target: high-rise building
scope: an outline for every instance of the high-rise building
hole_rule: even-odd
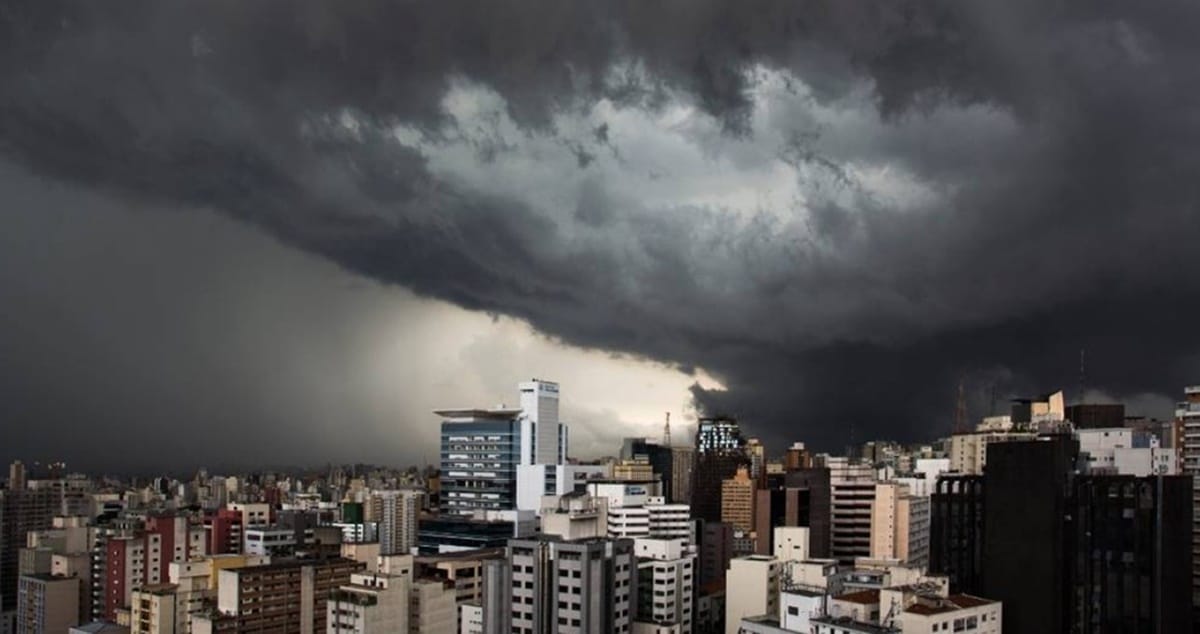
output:
[[[1121,476],[1081,474],[1078,444],[1070,435],[1059,434],[1033,440],[993,444],[985,476],[942,476],[933,497],[931,571],[949,574],[953,591],[979,585],[984,596],[1005,602],[1005,632],[1100,632],[1117,631],[1160,632],[1191,631],[1192,619],[1185,590],[1191,562],[1188,537],[1190,485],[1186,478],[1178,476]]]
[[[20,551],[26,544],[28,532],[51,528],[53,519],[61,507],[62,493],[60,489],[33,489],[25,488],[18,490],[0,490],[0,618],[10,621],[16,608],[18,585]]]
[[[1073,632],[1193,632],[1190,582],[1191,512],[1192,481],[1185,477],[1101,476],[1080,476],[1070,514],[1074,529],[1068,543],[1073,545],[1070,588]]]
[[[604,468],[566,464],[569,446],[568,427],[559,421],[559,387],[557,383],[534,379],[519,384],[520,408],[438,410],[434,412],[443,418],[440,485],[441,508],[445,513],[468,514],[475,510],[538,510],[543,495],[559,495],[574,490],[577,484]]]
[[[409,608],[410,613],[409,624],[409,634],[456,634],[458,611],[453,583],[435,579],[418,579],[412,583]]]
[[[105,545],[105,564],[103,580],[104,594],[103,610],[107,619],[116,621],[117,610],[130,606],[133,591],[145,586],[166,583],[169,579],[169,563],[182,562],[207,555],[207,542],[203,526],[191,524],[186,516],[163,515],[147,517],[142,528],[129,534],[109,538]]]
[[[785,488],[798,491],[795,495],[796,513],[796,525],[810,528],[810,556],[816,558],[830,558],[832,551],[832,493],[830,469],[823,467],[796,469],[785,474],[784,479]]]
[[[845,563],[852,563],[856,557],[870,557],[871,509],[875,494],[875,474],[872,466],[843,457],[827,457],[824,462],[830,473],[831,527],[831,556]]]
[[[483,582],[486,562],[505,559],[506,553],[504,548],[488,548],[483,549],[449,552],[437,555],[419,555],[414,560],[416,577],[422,579],[435,579],[448,583],[453,590],[455,601],[460,605],[471,602],[481,602],[484,597]]]
[[[178,592],[179,586],[169,583],[147,585],[133,592],[130,607],[130,634],[187,634],[188,628],[187,595]]]
[[[1001,601],[1005,607],[1004,620],[1009,632],[1067,632],[1069,596],[1066,540],[1069,534],[1069,493],[1078,456],[1078,444],[1072,437],[1059,435],[1038,440],[997,443],[989,448],[988,467],[984,475],[985,496],[984,539],[981,562],[983,587],[982,596]]]
[[[951,591],[974,594],[982,591],[982,550],[984,542],[984,481],[982,475],[944,475],[937,480],[935,491],[931,496],[930,533],[930,573],[948,576]]]
[[[535,379],[519,384],[522,427],[522,436],[533,441],[524,443],[521,459],[521,464],[536,464],[555,465],[564,463],[567,456],[567,427],[561,424],[559,418],[559,384],[552,382]]]
[[[721,491],[721,521],[734,527],[734,531],[751,532],[754,528],[754,517],[755,481],[751,478],[749,470],[740,466],[733,477],[723,481]]]
[[[46,574],[20,576],[18,587],[18,595],[16,609],[16,634],[55,634],[79,624],[78,616],[79,586],[80,580],[76,578],[57,577]]]
[[[192,616],[193,629],[200,627],[203,631],[266,632],[296,632],[300,634],[315,634],[326,631],[327,603],[340,587],[350,584],[352,575],[366,569],[363,563],[340,558],[310,560],[296,559],[262,565],[223,569],[217,572],[219,589],[216,611]]]
[[[415,489],[376,491],[372,497],[372,504],[378,506],[378,537],[382,555],[398,554],[408,554],[417,546],[418,518],[424,493]]]
[[[1065,410],[1065,418],[1073,423],[1075,429],[1114,428],[1123,427],[1125,420],[1125,404],[1078,404],[1067,406]]]
[[[756,481],[764,475],[766,466],[765,448],[761,441],[757,438],[749,438],[746,443],[745,450],[750,462],[749,470],[751,478]]]
[[[742,618],[767,614],[774,615],[778,612],[781,571],[781,563],[772,556],[753,555],[731,559],[726,579],[726,597],[725,634],[739,634]]]
[[[9,475],[7,483],[7,488],[11,491],[24,491],[27,487],[27,478],[26,469],[24,465],[21,461],[17,460],[10,464],[9,469]]]
[[[607,535],[611,538],[636,538],[681,539],[690,545],[695,542],[689,507],[684,504],[666,504],[661,497],[649,497],[644,504],[610,506],[607,510]]]
[[[343,585],[332,592],[326,605],[326,633],[331,634],[377,634],[406,633],[410,630],[409,617],[411,579],[407,576],[372,573],[356,573],[351,575],[349,584]]]
[[[925,568],[929,560],[930,498],[923,496],[913,495],[906,485],[893,482],[877,483],[871,513],[870,558],[875,559],[896,559],[909,566]]]
[[[654,480],[659,477],[655,472],[649,461],[643,458],[637,458],[633,459],[624,459],[613,465],[613,480],[638,481]]]
[[[635,611],[636,564],[632,540],[591,539],[566,541],[550,537],[512,540],[509,545],[509,563],[511,570],[511,631],[515,634],[601,634],[630,632]]]
[[[671,487],[665,492],[670,503],[690,504],[691,498],[691,489],[696,458],[696,451],[694,447],[671,447],[671,470],[669,478]]]
[[[784,466],[785,472],[788,472],[812,467],[812,454],[806,448],[805,444],[801,442],[795,442],[785,451]]]
[[[475,510],[505,510],[515,508],[517,495],[516,468],[521,463],[522,443],[522,423],[517,419],[522,410],[514,408],[485,409],[440,410],[435,412],[444,419],[441,428],[441,503],[443,513],[468,515]]]
[[[723,481],[735,475],[739,466],[749,466],[750,461],[745,451],[746,442],[735,419],[724,417],[701,418],[698,423],[696,438],[696,461],[693,471],[693,481],[691,493],[691,506],[695,517],[709,521],[719,521],[721,516],[721,489]]]
[[[733,529],[731,525],[720,522],[708,522],[700,521],[701,526],[699,530],[700,552],[700,584],[706,586],[724,581],[729,563],[733,555]]]
[[[480,602],[482,621],[479,634],[510,634],[513,610],[512,597],[512,569],[507,558],[484,561],[483,578],[483,596]]]
[[[661,494],[671,501],[679,501],[677,492],[678,484],[677,470],[675,464],[678,451],[674,448],[652,442],[643,438],[625,438],[622,445],[621,462],[614,466],[613,478],[635,480],[658,479],[661,483]],[[628,465],[622,474],[622,464]],[[641,467],[643,463],[649,468]],[[686,497],[682,502],[687,503]]]
[[[635,630],[670,631],[679,634],[691,634],[693,630],[693,605],[696,581],[696,556],[683,540],[639,538],[634,541],[638,569]]]
[[[1182,458],[1183,474],[1193,477],[1193,509],[1200,509],[1200,385],[1185,387],[1184,392],[1184,400],[1176,406],[1176,425],[1183,428]],[[1192,543],[1192,604],[1198,621],[1200,621],[1200,513],[1196,513],[1194,521]]]

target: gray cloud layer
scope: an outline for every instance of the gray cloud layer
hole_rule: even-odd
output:
[[[1172,392],[1200,375],[1194,325],[1200,252],[1195,182],[1200,8],[1189,2],[762,2],[550,2],[490,3],[149,1],[102,5],[64,0],[8,0],[0,11],[0,150],[40,174],[149,201],[215,208],[354,271],[471,308],[517,316],[568,342],[706,368],[730,387],[728,392],[695,391],[702,406],[738,413],[772,442],[798,437],[829,448],[853,436],[924,437],[945,429],[959,378],[1006,393],[1074,382],[1079,348],[1089,349],[1091,382],[1110,393]],[[696,113],[673,130],[699,152],[738,174],[758,174],[783,162],[803,200],[748,210],[691,194],[666,160],[639,180],[615,178],[655,152],[599,115],[636,112],[660,127],[680,107]],[[455,147],[469,147],[484,166],[534,161],[528,183],[481,185]],[[552,201],[539,200],[538,173],[562,182],[582,172],[596,176]],[[535,161],[546,138],[568,149],[573,161]],[[659,182],[678,184],[678,200],[646,201],[642,195]],[[458,110],[446,100],[458,90],[468,103]],[[477,108],[492,95],[499,109]]]

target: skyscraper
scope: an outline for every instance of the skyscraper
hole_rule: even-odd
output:
[[[1118,476],[1081,474],[1078,444],[1070,435],[1048,435],[1035,440],[998,443],[989,448],[989,464],[984,476],[941,477],[934,495],[931,571],[950,574],[952,589],[961,593],[977,583],[983,595],[1005,603],[1005,632],[1161,632],[1192,631],[1187,589],[1190,566],[1189,534],[1191,483],[1183,476]]]
[[[982,551],[984,540],[984,492],[983,475],[943,475],[937,480],[935,490],[931,497],[930,554],[930,573],[948,576],[951,591],[956,593],[979,594],[982,588]]]
[[[1108,632],[1125,631],[1161,634],[1192,631],[1190,547],[1192,515],[1189,511],[1193,485],[1189,477],[1100,475],[1080,477],[1071,513],[1074,529],[1069,543],[1073,545],[1070,588],[1073,592],[1071,621],[1075,632]]]
[[[1200,509],[1200,385],[1186,387],[1184,391],[1185,399],[1176,406],[1176,425],[1183,427],[1183,442],[1182,461],[1184,474],[1193,477],[1193,509]],[[1192,549],[1192,604],[1196,614],[1200,616],[1200,516],[1197,516],[1193,526]]]
[[[469,514],[476,510],[506,510],[515,508],[517,493],[516,473],[522,450],[521,422],[517,419],[522,410],[513,408],[484,409],[437,410],[437,414],[443,417],[441,432],[441,506],[443,513]]]
[[[810,556],[816,558],[828,558],[832,556],[832,507],[831,474],[830,469],[823,467],[797,469],[786,473],[784,479],[786,488],[796,490],[796,525],[809,528],[810,545],[809,550]]]
[[[567,541],[550,537],[535,539],[513,539],[509,546],[509,561],[511,572],[511,631],[520,634],[608,634],[614,632],[629,632],[635,615],[636,567],[632,540],[598,538]]]
[[[9,468],[8,489],[12,491],[20,491],[26,489],[27,480],[26,469],[23,463],[19,460],[11,463]]]
[[[735,419],[727,417],[700,418],[696,436],[696,461],[693,471],[693,482],[691,494],[691,505],[694,516],[709,521],[719,521],[721,516],[720,494],[723,481],[733,476],[740,466],[749,466],[750,462],[745,450],[746,442]]]
[[[875,493],[874,469],[870,465],[843,457],[829,457],[824,462],[830,473],[831,513],[831,557],[851,564],[856,557],[870,557],[871,509]]]
[[[61,509],[62,494],[59,488],[41,489],[0,490],[0,618],[10,619],[16,607],[19,571],[19,550],[26,545],[27,532],[51,528],[54,515]]]
[[[374,493],[372,503],[378,506],[378,535],[381,555],[408,554],[417,546],[418,516],[422,504],[423,492],[419,490],[393,490]]]
[[[552,382],[535,379],[519,384],[523,443],[521,464],[562,465],[566,459],[567,443],[567,428],[559,421],[559,384]]]
[[[1078,456],[1078,443],[1069,436],[1058,435],[1031,441],[1018,441],[992,444],[988,449],[988,466],[983,477],[986,499],[982,556],[982,596],[1001,601],[1005,605],[1004,624],[1007,632],[1067,632],[1069,597],[1066,540],[1069,534],[1069,493]]]
[[[732,525],[736,531],[747,532],[754,530],[754,515],[755,481],[751,479],[749,470],[743,467],[738,469],[734,476],[723,481],[721,492],[721,521]]]

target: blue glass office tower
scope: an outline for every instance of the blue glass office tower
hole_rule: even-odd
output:
[[[477,510],[509,510],[516,507],[516,467],[520,463],[521,437],[520,409],[464,409],[460,410],[440,410],[436,413],[444,418],[441,428],[441,505],[442,513],[468,515]]]

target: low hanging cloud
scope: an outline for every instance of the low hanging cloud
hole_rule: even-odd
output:
[[[1077,385],[1080,349],[1087,349],[1087,384],[1113,395],[1173,394],[1200,375],[1195,329],[1200,223],[1195,187],[1200,9],[1191,3],[1046,2],[554,2],[488,3],[133,1],[110,7],[72,0],[13,0],[0,13],[0,152],[44,177],[157,204],[215,209],[356,273],[468,308],[516,317],[569,344],[626,353],[713,374],[726,390],[693,389],[700,408],[737,415],[771,443],[800,438],[825,449],[869,437],[928,438],[948,430],[958,382],[970,385],[972,413],[987,414],[992,396]]]

